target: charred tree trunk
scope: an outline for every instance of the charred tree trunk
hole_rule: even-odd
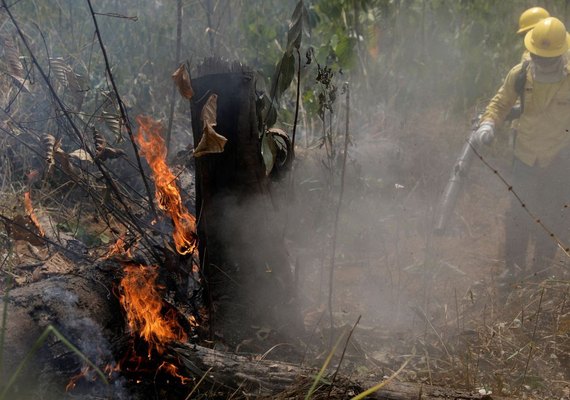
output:
[[[195,159],[198,227],[200,242],[200,256],[206,281],[210,307],[210,326],[213,339],[225,341],[229,345],[235,346],[254,335],[255,327],[268,327],[290,339],[302,326],[293,288],[292,269],[278,226],[275,222],[275,214],[261,152],[260,131],[256,99],[256,80],[253,72],[238,64],[231,65],[216,59],[208,59],[197,69],[198,78],[193,78],[192,123],[195,146],[200,142],[203,125],[201,117],[202,108],[211,94],[217,94],[217,122],[216,131],[227,139],[224,151],[218,154],[209,154]]]

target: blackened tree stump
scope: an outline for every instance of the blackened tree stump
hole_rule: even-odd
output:
[[[268,327],[287,340],[297,335],[303,328],[294,290],[291,263],[282,239],[283,227],[275,223],[276,217],[269,191],[269,183],[261,153],[260,126],[256,100],[256,81],[254,72],[238,64],[230,64],[217,59],[207,59],[197,70],[198,77],[192,80],[194,95],[191,103],[193,132],[195,146],[200,142],[203,127],[201,116],[203,106],[212,94],[217,94],[217,132],[228,140],[222,153],[205,155],[195,159],[198,230],[200,241],[200,257],[206,282],[210,311],[210,326],[213,340],[221,340],[234,347],[253,336],[260,327]]]

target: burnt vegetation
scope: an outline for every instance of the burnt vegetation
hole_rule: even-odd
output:
[[[570,399],[570,331],[568,243],[554,236],[532,209],[527,214],[561,249],[545,273],[525,276],[506,291],[498,291],[504,224],[502,215],[512,195],[525,202],[508,182],[512,150],[503,138],[494,149],[476,153],[443,236],[433,232],[440,196],[475,116],[522,53],[522,43],[514,33],[518,16],[528,5],[526,1],[334,0],[247,1],[243,0],[160,1],[108,0],[0,1],[0,321],[0,399],[362,399]],[[548,1],[548,9],[563,21],[569,16],[568,1]]]

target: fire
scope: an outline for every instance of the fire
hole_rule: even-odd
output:
[[[105,374],[109,377],[109,379],[113,378],[113,375],[121,371],[120,366],[119,364],[114,363],[110,363],[105,366],[103,370]]]
[[[122,293],[120,301],[127,314],[127,321],[131,332],[136,333],[149,344],[148,356],[150,359],[152,349],[154,349],[161,354],[163,350],[162,344],[174,341],[186,341],[186,334],[174,315],[163,315],[162,310],[163,301],[159,291],[160,287],[156,284],[157,272],[156,267],[148,267],[140,265],[127,264],[124,269],[125,274],[120,284]]]
[[[76,375],[72,377],[66,386],[65,391],[68,392],[75,388],[77,384],[78,381],[83,378],[86,377],[89,371],[89,367],[87,366],[83,366],[80,372]]]
[[[175,182],[176,178],[166,163],[167,150],[163,139],[161,136],[162,126],[151,118],[147,116],[139,116],[136,119],[139,126],[137,141],[141,149],[141,154],[147,159],[148,163],[152,170],[155,182],[155,194],[158,206],[162,210],[168,213],[172,219],[174,227],[173,237],[176,248],[181,255],[193,253],[196,248],[196,222],[194,216],[191,215],[184,206],[181,199],[180,192]]]
[[[133,240],[128,243],[126,239],[124,234],[118,238],[113,244],[109,246],[109,249],[104,257],[105,259],[109,259],[113,257],[132,259],[133,257],[133,250],[137,248],[138,240]]]
[[[119,237],[116,241],[110,248],[105,258],[110,258],[115,255],[119,255],[127,253],[130,250],[126,250],[126,244],[123,238],[124,237]]]
[[[42,228],[36,215],[33,209],[32,203],[31,200],[31,195],[29,191],[28,191],[24,193],[24,203],[26,212],[36,228],[37,228],[40,235],[40,236],[44,237],[45,236],[45,232]]]
[[[187,383],[192,380],[191,379],[182,375],[178,373],[178,369],[175,365],[165,361],[159,366],[158,370],[164,369],[165,370],[171,375],[179,379],[180,379],[181,384],[185,385]]]

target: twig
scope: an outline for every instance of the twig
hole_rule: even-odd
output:
[[[413,307],[412,310],[414,310],[419,316],[423,318],[426,323],[431,329],[435,334],[442,345],[446,353],[450,360],[454,360],[450,353],[441,336],[429,319],[424,311],[418,307]]]
[[[384,381],[369,389],[352,398],[352,400],[360,400],[373,393],[374,393],[389,383],[401,373],[410,361],[415,354],[412,354],[402,365],[397,371]]]
[[[214,367],[210,367],[202,376],[199,381],[195,384],[191,391],[185,399],[185,400],[189,400],[194,392],[195,392],[202,382],[203,382],[207,375],[213,368]]]
[[[461,330],[460,327],[460,318],[457,293],[457,288],[454,288],[455,303],[456,313],[456,319],[458,334],[459,334]]]
[[[205,0],[206,4],[201,0],[199,0],[200,5],[202,6],[206,14],[207,22],[207,27],[206,31],[208,34],[210,49],[211,53],[214,53],[214,40],[212,24],[212,13],[213,11],[211,5],[211,0]]]
[[[426,365],[428,373],[429,383],[431,385],[433,385],[432,373],[430,363],[430,359],[428,350],[424,346],[424,351],[425,355]]]
[[[295,145],[296,131],[298,123],[299,110],[300,104],[300,93],[301,71],[301,57],[300,52],[298,48],[296,48],[297,55],[298,61],[297,74],[296,103],[294,121],[293,125],[292,138],[292,146],[291,144],[292,152],[292,158],[295,154]]]
[[[542,289],[539,301],[538,308],[535,319],[535,325],[534,327],[530,345],[529,349],[529,353],[527,358],[524,372],[522,380],[521,385],[524,384],[526,377],[530,360],[534,346],[534,343],[536,335],[541,308],[541,306],[545,289],[543,287]]]
[[[114,18],[125,19],[127,19],[136,22],[138,21],[138,16],[130,16],[124,15],[117,13],[100,13],[96,12],[95,15],[97,15]]]
[[[170,154],[170,145],[172,128],[173,124],[174,112],[176,101],[176,84],[173,79],[172,86],[171,101],[168,120],[168,124],[165,141],[166,140],[167,154]],[[181,36],[182,14],[182,0],[177,0],[177,20],[176,39],[175,60],[175,64],[177,67],[180,62]]]
[[[121,115],[125,125],[137,162],[140,173],[147,192],[149,205],[154,215],[157,216],[157,213],[154,204],[152,193],[142,166],[140,156],[126,111],[118,90],[110,65],[107,53],[100,32],[95,12],[94,11],[90,0],[86,0],[88,4],[93,21],[97,38],[101,49],[104,60],[107,73],[115,94]]]
[[[331,262],[329,274],[329,293],[328,304],[331,330],[330,337],[330,343],[332,346],[332,341],[334,329],[334,323],[332,303],[334,282],[334,277],[335,261],[338,226],[341,206],[344,193],[347,153],[349,138],[349,126],[350,104],[350,94],[348,82],[345,82],[344,87],[346,91],[346,116],[345,135],[344,150],[341,174],[340,191],[337,205],[335,218],[332,239]]]
[[[12,278],[10,277],[7,281],[5,285],[5,292],[3,298],[3,303],[2,318],[0,326],[0,375],[2,374],[4,349],[5,334],[7,327],[7,320],[8,310],[9,296],[10,290],[12,283]],[[11,245],[5,260],[10,256],[12,251]]]
[[[361,318],[361,315],[359,315],[356,322],[355,323],[350,331],[348,335],[339,361],[336,369],[331,379],[331,383],[330,384],[328,393],[327,398],[328,399],[330,398],[332,390],[334,386],[334,383],[345,355],[345,353],[352,335]]]
[[[297,84],[296,103],[294,120],[292,133],[291,146],[292,159],[291,168],[287,193],[287,197],[294,198],[294,194],[295,170],[295,145],[296,131],[298,123],[299,110],[300,106],[300,90],[301,68],[301,58],[300,53],[298,48],[296,48],[298,61],[297,80]],[[283,231],[282,235],[284,238],[287,231],[289,218],[286,218],[283,227]],[[287,213],[289,212],[287,207]]]

